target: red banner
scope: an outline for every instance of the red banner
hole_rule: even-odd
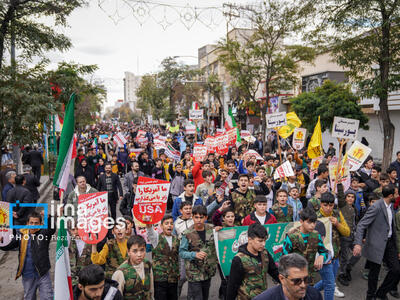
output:
[[[216,141],[216,151],[218,154],[223,155],[227,154],[229,149],[228,142],[228,136],[225,132],[224,134],[218,135],[215,137]]]
[[[207,152],[210,153],[215,153],[216,149],[216,144],[215,137],[211,136],[209,136],[205,139],[204,144],[207,148]]]
[[[108,231],[106,222],[108,217],[108,192],[97,192],[99,193],[94,193],[79,195],[78,200],[78,212],[72,212],[78,216],[78,221],[77,226],[79,235],[84,242],[91,244],[96,244],[103,240],[106,236]]]
[[[193,150],[193,156],[196,161],[202,161],[206,158],[207,154],[207,147],[204,145],[199,144],[195,144]]]
[[[154,224],[162,220],[166,210],[170,183],[169,181],[155,179],[144,177],[139,177],[136,192],[135,203],[133,209],[133,214],[137,220],[145,224]]]
[[[237,129],[236,127],[231,129],[227,131],[226,132],[226,133],[228,137],[228,146],[234,146],[236,144],[237,138]]]

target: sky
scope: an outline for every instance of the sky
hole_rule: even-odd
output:
[[[199,21],[191,22],[193,11],[191,7],[195,6],[201,8],[209,6],[222,7],[223,3],[229,3],[234,1],[206,0],[143,0],[90,0],[90,6],[75,10],[68,19],[69,27],[58,29],[72,40],[73,47],[65,53],[53,52],[48,55],[54,68],[59,61],[71,61],[82,64],[97,64],[99,68],[94,77],[103,80],[107,90],[107,101],[105,106],[112,106],[116,100],[123,99],[123,79],[125,71],[130,71],[137,75],[141,75],[157,71],[162,60],[169,56],[197,56],[198,48],[208,44],[215,43],[226,35],[226,20],[222,15],[222,11],[200,9],[196,11],[205,24],[213,23],[210,28]],[[197,59],[193,57],[179,57],[178,61],[188,64],[197,64]],[[235,4],[244,4],[250,1],[238,0]],[[148,2],[166,4],[170,6],[155,5]],[[145,12],[144,17],[139,16],[141,12]],[[166,26],[165,31],[162,26]]]

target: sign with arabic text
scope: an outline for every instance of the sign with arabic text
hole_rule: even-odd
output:
[[[162,220],[166,210],[167,206],[168,195],[170,186],[170,182],[162,180],[149,178],[145,177],[139,177],[136,191],[135,195],[135,201],[133,209],[133,213],[136,219],[141,222],[145,224],[154,224]]]
[[[78,210],[77,214],[78,216],[77,223],[78,233],[82,240],[90,244],[96,244],[105,238],[107,234],[108,230],[106,227],[106,220],[108,217],[108,192],[100,192],[96,193],[84,194],[78,196]]]
[[[199,109],[197,110],[189,110],[189,119],[192,120],[202,120],[203,118],[203,109]]]
[[[287,124],[286,113],[287,112],[280,112],[278,113],[266,114],[267,126],[268,129],[278,128]]]
[[[202,161],[206,158],[207,154],[207,147],[204,145],[199,144],[195,144],[193,148],[193,157],[194,157],[196,161]]]
[[[353,140],[357,138],[358,131],[359,127],[359,120],[346,118],[338,117],[335,116],[334,119],[332,130],[332,137],[337,138],[349,139]]]

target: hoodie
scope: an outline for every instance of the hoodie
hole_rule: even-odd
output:
[[[226,299],[234,299],[237,297],[238,291],[245,277],[244,275],[244,271],[241,259],[237,254],[233,259],[232,262],[228,284],[227,291]],[[279,282],[279,274],[278,269],[272,257],[268,251],[268,261],[267,272],[275,281]],[[260,265],[262,263],[261,256],[260,252],[257,257],[251,253],[247,249],[247,243],[239,247],[239,252],[256,259]]]
[[[105,279],[105,284],[103,293],[101,297],[101,300],[106,300],[104,299],[111,300],[123,300],[123,298],[121,294],[118,289],[118,284],[115,280]],[[81,291],[78,287],[78,285],[75,285],[73,289],[73,298],[74,300],[78,300],[81,293]]]

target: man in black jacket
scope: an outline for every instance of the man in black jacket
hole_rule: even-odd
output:
[[[271,288],[254,298],[256,300],[265,300],[269,299],[280,300],[290,299],[297,300],[322,300],[322,297],[319,291],[308,285],[308,268],[306,259],[298,254],[292,253],[281,257],[279,264],[279,279],[281,284]]]
[[[15,187],[8,192],[6,201],[10,203],[15,203],[19,200],[19,203],[34,203],[32,195],[30,191],[24,186],[26,182],[23,175],[17,175],[15,178]],[[21,225],[26,224],[27,220],[29,213],[34,209],[29,207],[22,207],[17,204],[13,209],[13,225]]]
[[[83,268],[79,274],[79,281],[78,285],[74,286],[73,293],[73,300],[123,300],[122,296],[118,289],[118,283],[113,280],[105,279],[104,271],[101,266],[93,264]]]
[[[27,155],[27,163],[31,165],[33,174],[34,174],[37,179],[40,180],[41,174],[41,166],[43,163],[43,158],[42,153],[38,151],[36,147],[35,146],[34,150],[29,151]]]
[[[105,174],[103,174],[99,177],[98,186],[98,191],[108,191],[108,201],[110,208],[111,216],[115,221],[116,217],[116,207],[118,200],[123,200],[123,192],[121,183],[118,175],[113,173],[112,172],[112,167],[110,163],[105,163]],[[119,197],[118,195],[119,192]]]
[[[125,216],[132,216],[132,209],[134,204],[135,194],[136,189],[138,181],[138,179],[137,177],[133,179],[131,186],[130,191],[125,194],[123,199],[121,203],[119,209],[122,215]]]
[[[49,246],[52,236],[55,232],[55,228],[50,228],[50,217],[48,223],[48,228],[36,229],[21,229],[19,235],[20,235],[14,242],[19,243],[19,261],[16,279],[22,276],[22,281],[24,289],[24,299],[36,299],[36,291],[39,290],[40,300],[53,300],[53,290],[50,275],[50,269],[51,267],[49,255]],[[26,224],[30,226],[38,226],[43,225],[42,219],[44,214],[40,214],[35,211],[32,211],[27,218],[28,220]]]
[[[31,192],[32,196],[32,200],[36,203],[38,199],[39,201],[40,195],[38,189],[39,185],[40,187],[40,182],[31,172],[32,168],[28,165],[24,165],[23,168],[23,175],[25,179],[26,183],[25,182],[25,187]]]

